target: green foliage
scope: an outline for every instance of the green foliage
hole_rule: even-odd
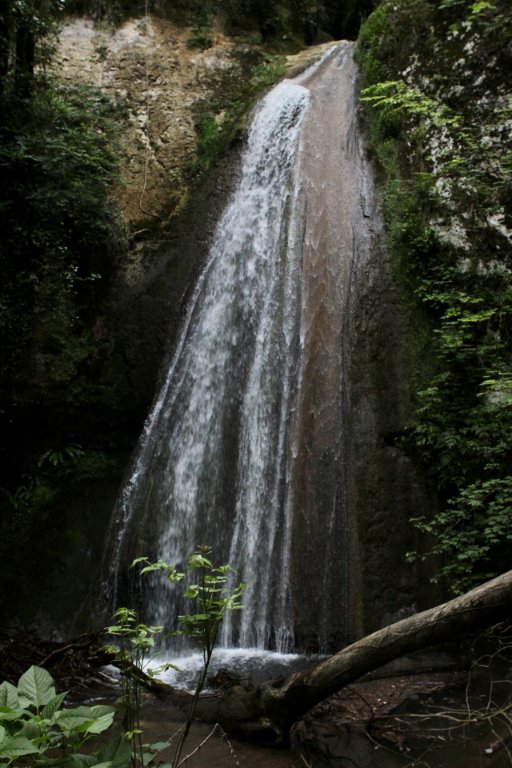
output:
[[[209,664],[220,626],[226,612],[242,609],[241,597],[246,585],[242,583],[231,589],[229,582],[233,569],[228,565],[214,567],[208,556],[211,550],[207,547],[202,547],[188,559],[188,571],[198,575],[198,581],[188,586],[184,596],[192,602],[194,611],[178,617],[184,634],[188,637],[198,642],[203,651],[205,667]]]
[[[34,85],[36,68],[43,68],[50,60],[53,50],[58,18],[63,8],[63,0],[45,0],[45,2],[34,2],[30,0],[18,0],[14,2],[3,2],[0,7],[0,95],[9,92],[24,96],[28,94]]]
[[[184,597],[191,602],[191,609],[185,614],[178,617],[180,628],[179,633],[184,635],[199,643],[203,651],[205,666],[209,664],[222,620],[227,612],[242,609],[241,597],[246,585],[242,583],[235,587],[230,587],[230,579],[233,569],[228,565],[215,567],[209,557],[212,548],[202,546],[188,558],[187,570],[190,575],[197,575],[197,582],[189,584],[184,591]],[[151,563],[144,556],[134,560],[132,566],[147,563],[140,571],[141,575],[152,573],[160,573],[170,583],[177,583],[185,578],[185,574],[177,571],[173,566],[163,561]]]
[[[187,47],[194,49],[205,50],[212,47],[213,41],[210,30],[206,27],[197,27],[192,30],[191,36],[187,39]]]
[[[512,546],[512,531],[510,523],[510,511],[512,507],[512,477],[507,475],[464,485],[457,498],[450,498],[445,508],[431,520],[420,517],[413,517],[412,521],[419,530],[434,537],[435,543],[432,549],[433,554],[441,556],[445,562],[442,575],[448,578],[454,592],[463,592],[484,579],[489,579],[496,575],[495,560],[497,552],[505,556]],[[444,437],[451,450],[457,449],[462,443],[457,434],[451,437]],[[474,573],[476,563],[479,571]]]
[[[139,622],[134,610],[126,608],[118,608],[114,615],[116,623],[106,628],[106,632],[117,639],[118,646],[107,646],[107,650],[116,654],[117,662],[121,669],[123,724],[127,741],[131,744],[130,759],[133,767],[149,765],[161,750],[169,746],[167,741],[157,748],[142,741],[141,714],[141,682],[138,676],[139,672],[149,673],[152,677],[155,673],[149,666],[155,655],[155,637],[163,631],[163,626],[149,626]]]
[[[82,706],[67,709],[63,707],[65,693],[57,694],[51,677],[45,669],[33,665],[20,677],[17,687],[5,681],[0,684],[0,765],[47,766],[67,768],[124,768],[129,764],[130,750],[125,740],[117,738],[98,751],[84,754],[80,751],[90,739],[106,731],[112,724],[115,711],[112,707],[98,705],[90,707]]]
[[[202,545],[188,559],[187,569],[189,576],[196,577],[194,584],[185,582],[186,574],[163,560],[151,562],[145,557],[136,558],[131,566],[141,566],[140,575],[159,574],[170,584],[184,583],[183,595],[191,604],[190,611],[178,617],[178,627],[165,632],[166,637],[184,635],[199,644],[203,653],[203,666],[198,679],[186,722],[176,741],[172,765],[179,766],[183,748],[189,733],[196,709],[199,696],[204,687],[218,632],[226,612],[241,609],[241,596],[245,587],[243,583],[233,587],[229,583],[233,569],[228,565],[215,567],[209,557],[212,549]],[[142,742],[141,715],[141,686],[140,671],[153,676],[163,670],[176,667],[168,663],[155,669],[149,666],[155,657],[155,637],[165,633],[163,626],[149,626],[138,622],[135,610],[120,607],[115,613],[116,623],[105,630],[118,640],[118,647],[108,647],[116,654],[118,663],[122,671],[124,724],[132,744],[132,768],[144,766],[154,761],[160,752],[169,747],[173,739],[151,745]]]
[[[411,522],[431,540],[430,551],[440,562],[438,578],[444,577],[453,591],[459,592],[509,567],[512,532],[510,469],[512,458],[512,248],[502,222],[509,221],[511,181],[510,107],[512,94],[496,89],[496,83],[480,77],[479,56],[511,30],[512,24],[504,3],[442,2],[438,6],[406,0],[394,4],[385,1],[364,27],[358,52],[367,85],[363,93],[372,144],[385,182],[385,213],[390,253],[409,314],[415,352],[416,417],[400,444],[429,474],[439,505],[436,513],[426,518],[413,517]],[[483,85],[481,94],[470,87],[471,79],[458,62],[466,45],[474,47],[471,64]],[[410,26],[410,45],[398,46],[398,35],[407,18]],[[410,61],[416,55],[422,58],[421,78],[411,72]],[[466,27],[457,23],[461,16],[467,20]]]
[[[78,459],[84,455],[84,452],[80,446],[72,445],[64,447],[60,450],[51,449],[43,453],[38,460],[38,468],[44,467],[47,464],[53,467],[61,467],[66,468],[75,464]]]
[[[426,120],[438,129],[446,126],[455,127],[460,126],[461,117],[434,98],[428,96],[417,87],[412,87],[402,80],[394,81],[377,82],[362,91],[362,102],[369,102],[376,108],[385,112],[395,112],[422,120]]]
[[[109,275],[110,265],[106,257],[113,234],[112,211],[108,192],[117,167],[112,149],[113,132],[108,103],[91,88],[62,88],[46,83],[36,87],[30,97],[21,99],[14,95],[4,95],[0,132],[0,209],[3,236],[0,248],[0,266],[4,286],[0,302],[1,376],[8,379],[14,376],[30,345],[37,344],[36,364],[42,379],[67,382],[92,351],[92,340],[86,326],[90,306],[99,294],[102,278]]]
[[[174,665],[166,664],[157,669],[149,666],[155,656],[155,639],[162,634],[164,627],[140,624],[133,609],[121,608],[115,612],[115,623],[105,630],[116,640],[117,646],[107,648],[115,653],[122,672],[122,697],[125,733],[103,743],[99,749],[90,741],[109,729],[114,720],[115,708],[100,705],[64,708],[65,693],[56,693],[53,679],[45,669],[33,665],[20,678],[16,687],[5,680],[0,685],[0,765],[35,766],[58,768],[137,768],[150,765],[171,766],[158,760],[161,752],[171,746],[173,739],[151,744],[143,743],[141,721],[141,672],[151,676]],[[197,582],[186,587],[185,595],[197,612],[178,617],[183,633],[200,643],[206,657],[185,726],[176,737],[173,765],[181,765],[180,758],[195,712],[198,697],[204,685],[218,629],[226,611],[239,609],[243,584],[232,588],[226,583],[231,572],[230,566],[214,567],[208,556],[210,548],[202,547],[189,558],[188,571],[198,577]],[[186,576],[164,561],[151,563],[145,558],[137,558],[132,565],[143,564],[142,574],[159,573],[170,583],[179,583]]]
[[[42,453],[34,463],[30,470],[23,478],[24,482],[13,489],[5,488],[0,488],[1,492],[12,510],[26,517],[27,525],[35,517],[43,513],[48,506],[55,500],[60,482],[63,478],[71,475],[80,477],[84,471],[80,468],[89,458],[89,454],[77,445],[69,445],[58,449],[52,448]],[[1,528],[4,537],[9,538],[8,523],[4,516],[3,524]],[[16,526],[20,526],[20,519],[18,514]],[[17,534],[22,533],[18,528]]]
[[[285,75],[285,60],[279,56],[267,56],[265,60],[254,68],[250,82],[251,88],[256,94],[272,86]]]
[[[197,129],[197,150],[198,158],[196,167],[206,171],[225,148],[227,143],[227,132],[223,122],[216,120],[215,115],[207,114],[201,120]]]

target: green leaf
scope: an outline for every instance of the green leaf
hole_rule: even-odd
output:
[[[113,721],[114,717],[114,712],[109,714],[105,714],[101,716],[96,719],[85,729],[87,733],[98,734],[102,733],[109,728]]]
[[[111,762],[113,768],[123,768],[131,764],[132,756],[131,746],[123,734],[109,741],[97,754],[97,759],[103,761]]]
[[[147,670],[149,675],[151,672],[151,676],[156,676],[166,672],[171,669],[180,673],[184,670],[171,662],[166,662],[151,670]]]
[[[65,710],[61,710],[56,713],[55,720],[58,725],[66,733],[82,733],[88,729],[95,719],[90,707],[81,706],[73,709]]]
[[[38,724],[38,718],[33,719],[24,721],[22,727],[17,731],[16,736],[23,736],[31,740],[37,739],[40,736],[41,732],[40,728]]]
[[[100,717],[106,715],[115,715],[115,708],[107,705],[95,705],[90,708],[92,714],[96,717]]]
[[[13,721],[21,718],[22,716],[27,714],[24,710],[20,708],[16,709],[12,709],[8,707],[0,707],[0,721]]]
[[[91,733],[98,734],[103,732],[112,724],[115,712],[114,708],[101,705],[94,707],[86,707],[84,706],[69,710],[62,710],[56,713],[56,721],[61,730],[68,734],[75,733]]]
[[[18,694],[25,696],[32,705],[38,708],[50,702],[56,695],[52,677],[46,670],[36,666],[31,666],[20,678],[18,682]]]
[[[153,743],[150,745],[150,749],[154,752],[159,752],[169,747],[169,742],[167,741],[165,742],[157,742]]]
[[[212,564],[211,561],[198,552],[191,555],[188,561],[188,568],[191,570],[195,570],[203,568],[212,568]]]
[[[48,702],[43,709],[40,714],[42,719],[52,719],[55,713],[59,710],[64,699],[66,695],[66,692],[57,695]]]
[[[5,680],[0,686],[0,707],[5,707],[13,710],[19,708],[19,701],[18,692],[15,686]]]
[[[38,748],[30,741],[24,737],[18,737],[16,736],[11,738],[5,739],[0,743],[0,758],[5,757],[9,760],[26,755],[39,753]]]
[[[52,759],[45,756],[42,765],[46,768],[90,768],[97,765],[98,759],[95,755],[87,755],[79,753],[75,753],[67,756]]]
[[[90,768],[110,768],[114,767],[111,761],[106,761],[108,762],[97,763],[93,763]]]

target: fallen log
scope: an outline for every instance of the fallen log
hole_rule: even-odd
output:
[[[218,722],[226,732],[251,741],[271,745],[283,745],[287,743],[291,726],[301,716],[315,705],[342,688],[383,665],[408,653],[461,637],[471,631],[478,631],[511,618],[512,598],[512,570],[460,596],[433,608],[409,617],[366,636],[304,672],[296,672],[285,678],[267,682],[251,690],[236,684],[218,695],[200,697],[196,714],[201,719]]]
[[[218,723],[226,733],[256,743],[275,746],[287,744],[290,729],[294,722],[314,706],[357,679],[406,654],[459,638],[472,631],[479,631],[512,618],[512,570],[448,602],[404,619],[364,637],[306,671],[298,672],[282,679],[268,681],[254,688],[233,685],[215,694],[204,694],[199,699],[195,714],[198,719]],[[193,696],[147,677],[137,669],[129,670],[124,661],[124,671],[132,675],[141,683],[160,695],[169,697],[173,704],[183,709],[188,709]],[[108,654],[109,663],[116,663],[112,654]]]

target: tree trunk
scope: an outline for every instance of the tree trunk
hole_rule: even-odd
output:
[[[197,717],[217,722],[229,733],[255,742],[275,745],[286,744],[292,723],[316,704],[362,676],[407,653],[460,637],[469,631],[480,630],[510,618],[512,603],[512,570],[446,603],[402,620],[361,639],[305,672],[298,672],[281,680],[271,681],[251,690],[235,685],[219,695],[201,697],[197,711]]]
[[[306,671],[294,673],[288,677],[263,683],[256,688],[248,689],[235,684],[220,693],[200,697],[195,714],[197,718],[210,722],[217,722],[229,734],[257,743],[273,746],[287,745],[290,728],[297,719],[318,703],[364,675],[405,654],[459,638],[468,632],[481,630],[511,618],[512,598],[512,570],[460,596],[441,605],[402,620],[361,639]],[[172,697],[173,704],[187,710],[193,696],[149,678],[125,665],[124,669],[158,694]],[[116,664],[115,658],[110,654],[103,659]]]

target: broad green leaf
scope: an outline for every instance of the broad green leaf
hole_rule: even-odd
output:
[[[91,768],[112,768],[113,765],[111,761],[100,763],[95,763],[91,765]]]
[[[155,676],[167,671],[171,669],[177,672],[183,672],[183,669],[179,667],[171,662],[166,662],[151,670],[152,671],[148,670],[148,674],[151,674],[151,676]]]
[[[0,721],[13,721],[19,719],[25,715],[26,717],[27,713],[22,709],[12,709],[9,707],[0,707]]]
[[[4,739],[0,744],[0,758],[5,757],[11,760],[17,757],[31,754],[35,754],[39,752],[38,748],[31,743],[26,737],[14,737]]]
[[[36,739],[40,736],[41,731],[36,722],[32,720],[28,720],[23,723],[21,728],[17,732],[16,736],[23,736],[31,740]]]
[[[199,553],[195,553],[191,555],[188,561],[188,567],[190,570],[194,570],[202,568],[212,568],[212,564],[211,561]]]
[[[95,705],[90,708],[92,713],[95,717],[99,717],[105,715],[111,715],[115,714],[115,708],[107,705]]]
[[[167,742],[157,742],[153,743],[150,745],[150,749],[154,752],[159,752],[169,747],[169,742],[165,741]]]
[[[131,746],[124,735],[120,735],[108,742],[97,754],[97,760],[111,762],[113,768],[125,768],[131,764],[132,756]]]
[[[79,707],[72,710],[62,710],[57,712],[55,716],[55,721],[61,730],[68,734],[73,732],[77,733],[81,733],[87,730],[88,726],[94,721],[94,718],[88,707]],[[89,710],[83,713],[81,710]]]
[[[91,768],[91,766],[98,764],[95,755],[87,755],[79,753],[75,753],[73,754],[55,758],[49,758],[45,756],[44,761],[40,764],[46,768]]]
[[[8,737],[6,729],[2,726],[0,726],[0,746],[4,739]]]
[[[97,734],[101,733],[109,728],[113,721],[114,717],[113,711],[112,713],[103,715],[94,720],[85,730],[88,733]]]
[[[94,715],[93,708],[85,705],[75,707],[68,709],[63,709],[58,713],[59,720],[62,719],[72,718],[75,717],[83,719],[93,719]]]
[[[100,733],[107,729],[113,721],[115,710],[111,707],[100,705],[93,707],[82,706],[69,710],[62,710],[56,713],[55,721],[62,730],[66,733]]]
[[[36,666],[31,666],[20,678],[18,682],[18,694],[26,697],[32,705],[38,708],[47,704],[54,698],[56,694],[52,678],[46,670]]]
[[[18,691],[18,701],[19,707],[25,710],[28,710],[32,705],[32,703],[29,698],[25,695],[21,694]]]
[[[133,567],[138,564],[142,562],[144,562],[149,563],[149,559],[147,557],[143,556],[139,556],[133,560],[130,566],[131,567]]]
[[[51,720],[56,712],[60,709],[62,703],[67,693],[61,693],[52,698],[45,706],[41,712],[41,718]]]
[[[0,707],[6,707],[12,709],[17,709],[19,706],[19,701],[18,692],[15,686],[8,682],[6,680],[0,684]]]

